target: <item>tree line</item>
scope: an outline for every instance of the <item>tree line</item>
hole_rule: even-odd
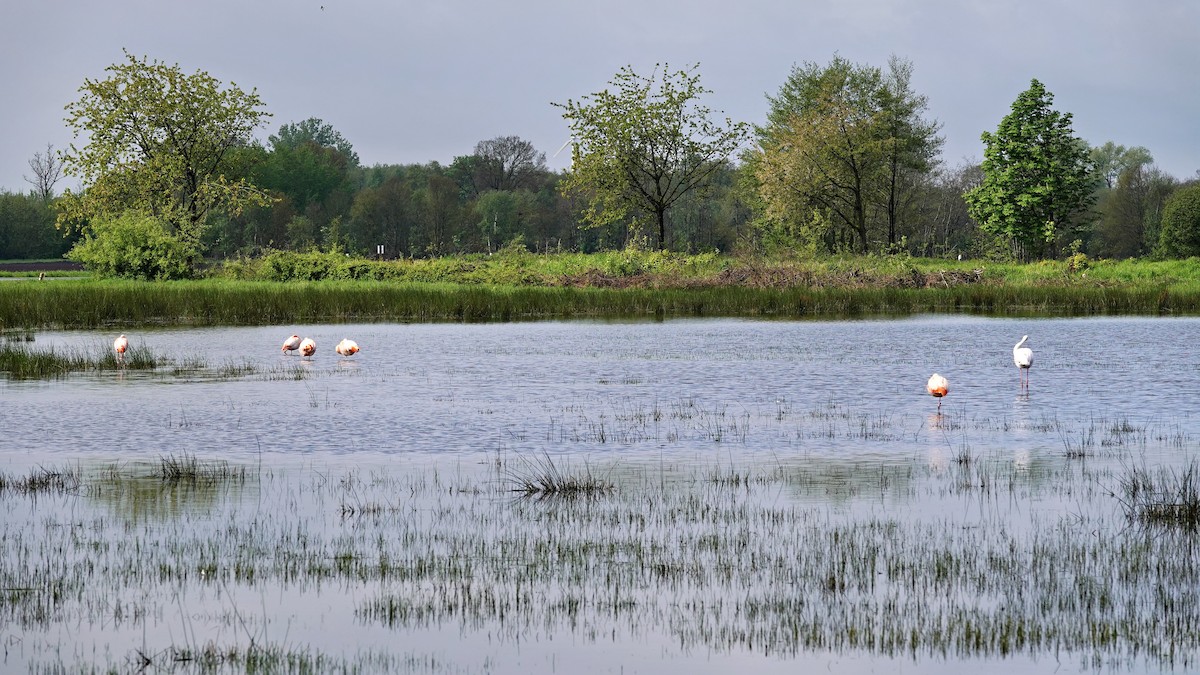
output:
[[[1176,256],[1200,254],[1200,213],[1197,180],[1181,181],[1158,170],[1148,149],[1107,142],[1094,147],[1073,134],[1071,114],[1053,109],[1053,95],[1035,79],[994,131],[984,131],[983,162],[947,166],[941,158],[940,123],[929,117],[927,99],[912,88],[913,64],[895,56],[883,68],[835,58],[796,65],[770,102],[767,118],[759,126],[733,121],[706,107],[697,65],[677,71],[662,63],[648,76],[623,67],[602,92],[556,104],[571,129],[571,169],[551,171],[545,153],[517,135],[485,139],[449,163],[363,166],[349,139],[317,117],[283,124],[262,143],[252,136],[271,117],[257,93],[128,53],[103,78],[85,80],[65,119],[82,145],[34,155],[28,194],[0,193],[0,259],[69,256],[112,274],[155,278],[184,275],[203,259],[257,256],[268,250],[328,250],[385,258],[487,253],[511,246],[536,251],[596,252],[633,246],[689,252],[720,251],[812,256],[844,252],[1033,259],[1080,254],[1105,257]],[[64,172],[83,186],[57,195],[53,188]]]

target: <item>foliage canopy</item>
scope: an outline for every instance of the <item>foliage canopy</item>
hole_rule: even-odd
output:
[[[933,168],[943,140],[936,134],[941,125],[924,117],[928,100],[911,89],[912,63],[893,57],[887,70],[852,63],[838,55],[826,67],[812,62],[795,67],[778,94],[771,98],[767,124],[757,129],[759,143],[748,159],[768,223],[792,233],[798,245],[813,251],[817,248],[835,249],[839,243],[866,253],[872,240],[874,214],[879,214],[888,244],[896,244],[899,225],[909,214],[914,193]]]
[[[1072,114],[1058,112],[1051,107],[1053,95],[1035,78],[1028,89],[1019,95],[995,133],[984,132],[985,156],[982,166],[984,177],[982,184],[964,194],[971,215],[984,231],[1007,238],[1018,244],[1024,254],[1045,254],[1048,245],[1061,235],[1070,235],[1071,219],[1086,209],[1093,195],[1094,179],[1088,145],[1075,136],[1071,126]]]
[[[169,235],[195,245],[210,214],[220,211],[236,213],[246,206],[269,204],[266,194],[247,181],[227,176],[227,164],[232,150],[250,142],[252,132],[268,116],[256,91],[245,92],[231,82],[228,87],[201,70],[188,76],[177,66],[138,58],[125,51],[126,61],[108,66],[106,79],[85,79],[79,100],[66,105],[67,121],[77,139],[84,135],[88,142],[81,147],[72,143],[64,158],[66,173],[81,178],[83,192],[65,194],[59,223],[83,227],[94,218],[119,216],[131,208],[153,216],[166,227]]]
[[[101,276],[149,280],[182,279],[192,275],[192,262],[199,255],[193,244],[173,235],[159,219],[134,211],[129,211],[117,217],[100,216],[92,221],[83,236],[69,252],[66,257],[81,263],[89,270]]]
[[[1200,256],[1200,183],[1193,183],[1175,191],[1166,201],[1163,212],[1158,252],[1166,257],[1185,257]]]
[[[688,193],[705,188],[709,179],[748,138],[749,125],[726,118],[722,124],[711,121],[713,112],[697,100],[710,91],[699,85],[698,65],[674,73],[664,63],[648,77],[637,75],[630,65],[622,68],[610,83],[613,88],[556,104],[570,124],[573,146],[571,171],[559,186],[564,195],[581,194],[588,201],[583,220],[594,227],[625,221],[634,229],[649,219],[657,228],[656,247],[666,248],[666,212]]]

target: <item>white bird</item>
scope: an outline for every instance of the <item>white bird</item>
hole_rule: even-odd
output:
[[[311,338],[304,338],[299,345],[299,350],[301,351],[302,355],[308,357],[313,355],[316,350],[316,342]]]
[[[335,350],[336,353],[343,356],[351,356],[360,351],[360,349],[356,342],[349,339],[344,339],[336,345]]]
[[[291,351],[298,350],[301,344],[301,338],[297,335],[292,334],[288,339],[286,339],[282,346],[282,351],[285,355]]]
[[[123,361],[124,355],[128,348],[128,338],[123,334],[114,340],[113,347],[118,361]]]
[[[948,382],[946,378],[936,373],[934,373],[929,379],[927,383],[927,390],[929,394],[938,399],[938,409],[940,412],[941,399],[948,394]]]
[[[1013,347],[1013,359],[1015,364],[1020,370],[1022,386],[1027,387],[1029,370],[1033,363],[1033,352],[1031,348],[1023,346],[1028,339],[1028,335],[1026,335]]]

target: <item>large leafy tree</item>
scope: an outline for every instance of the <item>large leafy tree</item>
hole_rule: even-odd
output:
[[[698,65],[674,73],[665,64],[648,77],[637,75],[630,65],[621,69],[610,83],[611,88],[556,105],[570,125],[573,142],[572,169],[559,185],[564,195],[583,195],[587,203],[583,216],[587,224],[598,227],[626,221],[632,229],[648,224],[655,228],[658,249],[667,245],[667,211],[688,193],[706,188],[709,179],[748,138],[749,125],[726,118],[722,124],[712,120],[713,111],[699,102],[700,97],[710,92],[699,83]]]
[[[67,251],[75,241],[73,237],[64,238],[54,227],[55,215],[52,204],[43,199],[42,194],[32,193],[18,194],[0,190],[0,259],[57,258]]]
[[[194,246],[212,213],[235,213],[249,205],[268,204],[268,196],[245,179],[231,177],[226,171],[233,150],[250,142],[252,133],[268,115],[256,91],[245,92],[232,82],[226,86],[201,70],[189,75],[176,66],[126,54],[126,61],[109,66],[107,79],[85,79],[80,99],[66,106],[67,120],[76,138],[85,137],[88,141],[81,147],[72,143],[65,155],[65,172],[81,179],[83,192],[65,194],[59,223],[82,225],[93,219],[114,217],[133,209],[163,222],[166,234]]]
[[[273,151],[288,149],[294,150],[310,144],[325,148],[331,148],[343,155],[348,165],[356,168],[359,164],[359,157],[348,140],[329,124],[318,118],[310,118],[298,123],[289,123],[282,125],[278,133],[270,136],[268,140]]]
[[[358,251],[373,254],[379,245],[384,245],[384,254],[389,257],[410,256],[414,253],[411,247],[412,232],[417,225],[417,207],[414,203],[413,188],[400,176],[390,176],[379,185],[365,187],[356,194],[351,213],[350,234],[351,245]]]
[[[894,56],[889,59],[889,68],[883,79],[880,114],[877,116],[884,157],[881,185],[875,200],[881,203],[886,222],[887,240],[890,245],[897,245],[899,232],[916,208],[916,203],[929,185],[932,172],[938,164],[938,158],[944,139],[937,134],[942,124],[925,117],[928,107],[927,97],[917,94],[912,88],[911,81],[913,69],[912,63]]]
[[[1144,147],[1127,148],[1109,141],[1100,146],[1091,148],[1090,153],[1098,187],[1096,209],[1098,220],[1088,248],[1089,253],[1108,257],[1125,258],[1143,255],[1150,252],[1158,243],[1162,211],[1166,199],[1176,187],[1177,181],[1154,166],[1152,154]]]
[[[477,159],[475,170],[475,187],[481,193],[491,190],[511,191],[523,188],[534,189],[548,171],[545,154],[537,150],[531,143],[516,136],[506,136],[480,142],[475,146],[474,155]]]
[[[984,231],[1007,238],[1017,244],[1022,256],[1045,254],[1050,243],[1071,232],[1072,220],[1084,212],[1092,199],[1094,180],[1088,145],[1073,134],[1071,113],[1062,113],[1052,109],[1053,95],[1035,78],[1028,89],[1019,95],[995,133],[983,132],[982,137],[985,147],[982,184],[964,194],[971,215]]]
[[[893,56],[887,69],[854,64],[837,55],[827,66],[809,62],[794,69],[776,97],[769,97],[768,125],[758,128],[758,146],[746,159],[755,180],[768,224],[794,233],[797,239],[826,238],[825,245],[842,243],[866,252],[872,240],[876,213],[882,214],[888,243],[896,243],[901,223],[912,208],[917,189],[932,170],[942,139],[936,134],[940,124],[925,119],[926,99],[911,90],[911,64]],[[804,241],[803,245],[814,249],[816,242]]]
[[[310,118],[301,122],[282,125],[278,133],[270,136],[268,142],[270,152],[263,165],[255,169],[254,174],[263,186],[286,194],[297,209],[303,211],[310,202],[324,203],[336,189],[351,190],[350,181],[359,164],[359,159],[350,142],[330,125],[317,118]]]
[[[1093,165],[1095,174],[1103,181],[1105,187],[1109,189],[1115,188],[1121,174],[1131,169],[1144,167],[1152,163],[1153,159],[1149,150],[1142,146],[1128,147],[1108,141],[1101,146],[1090,148],[1089,157]]]

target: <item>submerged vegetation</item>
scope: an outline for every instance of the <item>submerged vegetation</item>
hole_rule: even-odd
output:
[[[132,345],[120,359],[110,348],[36,348],[19,338],[0,341],[0,376],[13,380],[59,379],[75,373],[112,372],[116,373],[137,372],[176,377],[205,376],[217,379],[229,379],[254,375],[275,379],[303,379],[306,370],[294,365],[281,365],[266,369],[254,366],[248,362],[215,365],[195,356],[177,360],[164,357],[147,346]]]
[[[1200,529],[1200,464],[1193,460],[1182,468],[1162,467],[1152,470],[1143,466],[1129,466],[1119,481],[1120,492],[1118,496],[1127,516],[1131,521],[1154,526],[1183,529],[1193,531]]]
[[[417,321],[503,321],[597,317],[719,317],[822,318],[943,312],[999,315],[1192,314],[1200,312],[1200,261],[1148,262],[1095,262],[1086,267],[1052,262],[1016,265],[882,258],[854,258],[801,262],[746,261],[709,254],[689,256],[659,252],[622,252],[608,254],[543,256],[524,254],[380,262],[329,254],[278,253],[258,261],[227,264],[222,278],[185,282],[144,282],[89,279],[0,284],[0,328],[96,328],[113,324],[252,325],[312,322]]]
[[[36,349],[20,342],[6,340],[0,343],[0,372],[12,379],[49,379],[62,377],[74,372],[140,370],[154,370],[167,362],[151,350],[143,347],[130,347],[121,360],[109,349],[99,355],[82,349]]]
[[[149,667],[231,672],[247,668],[349,669],[402,662],[421,672],[511,672],[541,654],[535,643],[524,644],[518,661],[509,650],[535,631],[555,644],[562,634],[585,643],[623,643],[630,634],[663,644],[660,656],[686,664],[691,655],[750,654],[804,659],[806,654],[860,654],[883,660],[1043,659],[1111,670],[1193,668],[1200,650],[1200,567],[1193,535],[1179,528],[1152,534],[1124,525],[1119,502],[1100,486],[1107,474],[1069,457],[1033,468],[981,455],[969,463],[907,461],[870,468],[837,459],[761,462],[747,467],[603,462],[601,472],[571,470],[564,455],[505,456],[448,474],[399,462],[332,472],[319,467],[265,472],[177,452],[143,465],[39,470],[36,475],[74,475],[79,487],[68,494],[47,491],[2,526],[7,554],[0,559],[0,617],[16,631],[32,661],[47,669]],[[110,662],[72,663],[56,625],[79,622],[106,625],[103,639],[138,647],[127,652],[98,649]],[[394,652],[396,631],[491,637],[487,662],[430,647]],[[916,501],[956,505],[965,493],[982,508],[923,514],[905,506]],[[263,503],[304,504],[290,518],[263,517]],[[1071,514],[1026,508],[1058,498],[1078,504]],[[514,486],[541,498],[592,495],[595,499],[505,499]],[[320,604],[322,617],[291,613],[296,605]],[[839,509],[803,496],[842,494]],[[32,491],[0,491],[9,508]],[[341,649],[344,625],[355,634],[353,652]],[[258,604],[251,599],[269,595],[289,602]],[[211,617],[213,627],[193,623],[193,616]],[[390,506],[347,510],[346,503]],[[1022,514],[1015,527],[1005,505]]]
[[[540,498],[566,498],[603,495],[612,491],[615,487],[607,478],[595,475],[588,465],[581,471],[574,471],[563,463],[556,463],[548,453],[544,453],[540,458],[529,459],[521,458],[519,466],[510,467],[508,475],[514,490],[528,496]]]
[[[27,495],[34,495],[44,493],[73,493],[79,489],[81,482],[81,472],[78,466],[68,466],[60,469],[51,469],[43,467],[39,467],[25,476],[11,476],[0,472],[0,496],[9,491]]]

